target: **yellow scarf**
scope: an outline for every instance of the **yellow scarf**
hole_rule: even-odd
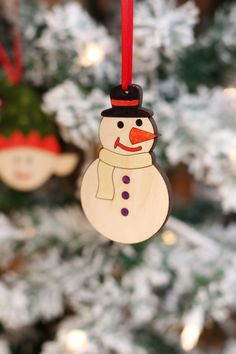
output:
[[[102,148],[99,155],[98,172],[98,185],[97,198],[100,199],[111,200],[114,198],[115,188],[114,189],[113,175],[115,168],[128,169],[135,169],[148,167],[152,165],[152,156],[148,153],[144,153],[127,156],[128,155],[121,155]]]

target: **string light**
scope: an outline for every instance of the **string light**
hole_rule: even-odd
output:
[[[82,58],[80,60],[80,64],[85,67],[89,67],[91,66],[100,64],[104,59],[105,55],[104,49],[99,45],[95,43],[89,43],[85,46]]]
[[[182,333],[181,334],[181,342],[183,350],[187,351],[187,352],[192,350],[197,345],[201,332],[201,330],[197,325],[191,324],[185,326]]]
[[[232,173],[236,175],[236,148],[234,149],[233,149],[229,152],[228,157],[230,165],[230,170],[231,168]]]
[[[163,242],[167,245],[172,245],[176,244],[177,240],[177,234],[170,230],[167,230],[163,232],[162,235]]]
[[[36,232],[35,228],[32,227],[32,226],[28,226],[24,228],[23,231],[26,237],[31,238],[35,237],[36,236]]]
[[[236,106],[236,88],[232,87],[224,89],[224,93],[229,97],[233,106]]]
[[[68,353],[73,354],[84,354],[88,352],[89,343],[87,333],[81,330],[75,329],[70,331],[65,335],[64,342],[65,348]]]
[[[225,88],[224,91],[227,95],[232,96],[236,96],[236,88],[232,87],[228,88]]]
[[[188,352],[194,349],[198,342],[201,334],[204,322],[204,313],[202,307],[199,306],[191,311],[186,317],[185,319],[185,323],[184,328],[181,334],[181,343],[183,350],[187,351]]]

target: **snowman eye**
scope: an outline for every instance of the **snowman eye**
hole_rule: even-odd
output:
[[[143,125],[143,121],[141,119],[137,119],[139,120],[136,120],[136,125],[139,126],[139,127]]]
[[[121,121],[120,120],[117,124],[118,128],[121,129],[124,127],[124,123]]]

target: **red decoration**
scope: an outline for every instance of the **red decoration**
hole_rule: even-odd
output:
[[[139,100],[131,100],[127,101],[123,100],[112,100],[111,103],[112,101],[112,106],[127,106],[125,107],[134,106],[139,106]]]
[[[22,47],[19,29],[17,25],[15,25],[13,31],[12,41],[13,43],[13,61],[12,63],[1,41],[0,44],[0,63],[2,66],[9,80],[13,85],[17,85],[21,81],[23,73],[22,52]],[[15,7],[16,17],[19,13],[19,2],[20,1],[16,0]]]
[[[52,135],[48,135],[44,138],[43,139],[37,131],[33,131],[28,134],[29,135],[25,135],[20,131],[15,131],[10,137],[6,137],[0,134],[0,150],[14,148],[22,146],[23,147],[28,147],[40,149],[52,152],[52,153],[59,154],[61,151],[60,146],[56,138]]]
[[[122,27],[122,89],[127,92],[129,86],[132,82],[132,78],[133,56],[133,24],[134,4],[134,0],[121,0],[121,5]]]

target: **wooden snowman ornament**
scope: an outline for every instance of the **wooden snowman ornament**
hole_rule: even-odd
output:
[[[100,139],[103,147],[98,158],[88,169],[82,182],[81,195],[82,204],[84,211],[92,225],[103,235],[112,240],[123,243],[137,243],[148,239],[156,233],[164,224],[169,213],[170,205],[170,198],[168,185],[166,177],[159,167],[155,165],[152,150],[158,135],[156,125],[152,117],[153,113],[149,110],[142,108],[142,88],[137,85],[129,85],[128,92],[124,92],[120,86],[114,88],[111,93],[112,108],[101,113],[103,117],[100,127]]]
[[[102,112],[102,119],[99,132],[102,148],[99,154],[99,158],[90,165],[83,178],[81,189],[81,199],[83,209],[88,219],[97,231],[109,239],[117,242],[129,244],[139,243],[148,239],[157,233],[166,221],[170,210],[170,194],[169,183],[166,176],[154,161],[153,148],[158,137],[158,131],[151,111],[142,107],[143,92],[141,86],[132,84],[132,56],[133,34],[133,0],[121,0],[122,10],[122,85],[113,88],[110,95],[112,107]]]

